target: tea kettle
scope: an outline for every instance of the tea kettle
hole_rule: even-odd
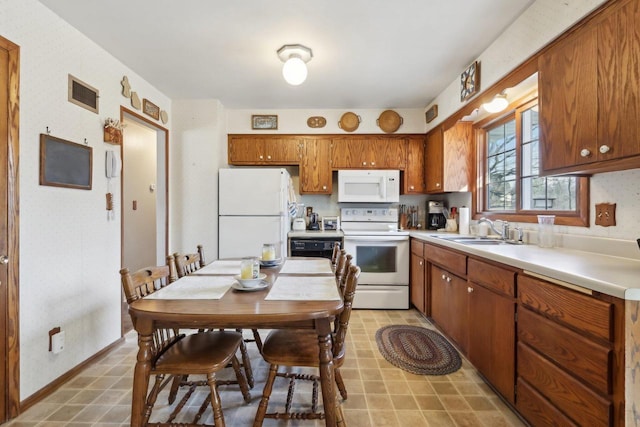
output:
[[[311,213],[309,217],[309,223],[307,229],[310,230],[320,230],[319,217],[317,213]]]

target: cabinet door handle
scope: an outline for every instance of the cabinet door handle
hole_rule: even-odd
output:
[[[442,280],[446,280],[446,275],[444,274],[442,274]]]
[[[414,190],[414,186],[412,184],[410,187],[410,190]]]
[[[590,150],[585,148],[586,149],[582,149],[580,152],[581,157],[589,157],[591,155],[591,151]]]
[[[370,162],[371,166],[375,166],[375,162]]]
[[[447,276],[446,280],[448,283],[451,282],[452,278],[451,280],[451,277]]]
[[[260,160],[263,160],[264,158],[263,154],[262,156],[261,154],[259,157]]]
[[[368,164],[366,162],[362,162],[363,166],[366,166]]]
[[[269,159],[270,161],[271,157],[270,154],[269,156],[268,154],[267,159]]]
[[[440,183],[436,183],[436,187],[440,187]]]
[[[475,290],[471,287],[468,287],[467,289],[468,293],[471,293]]]
[[[604,154],[610,151],[610,147],[606,145],[601,145],[599,149],[600,153]]]
[[[419,265],[422,266],[423,265],[423,261],[421,261],[423,260],[419,261]]]
[[[322,190],[325,190],[327,189],[327,186],[325,185],[324,184],[322,188],[324,189]]]

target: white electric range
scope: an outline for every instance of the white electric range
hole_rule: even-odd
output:
[[[398,230],[398,208],[355,208],[351,207],[341,209],[341,228],[344,234],[344,249],[353,256],[353,262],[361,268],[361,272],[354,302],[354,308],[384,309],[409,309],[409,260],[410,256],[409,237],[409,231]]]

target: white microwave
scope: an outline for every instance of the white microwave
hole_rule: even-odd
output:
[[[386,203],[390,203],[399,202],[400,185],[399,170],[338,170],[338,202]]]

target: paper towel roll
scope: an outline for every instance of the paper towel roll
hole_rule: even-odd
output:
[[[470,218],[470,209],[467,207],[459,207],[459,234],[467,235],[470,234],[469,226]]]

